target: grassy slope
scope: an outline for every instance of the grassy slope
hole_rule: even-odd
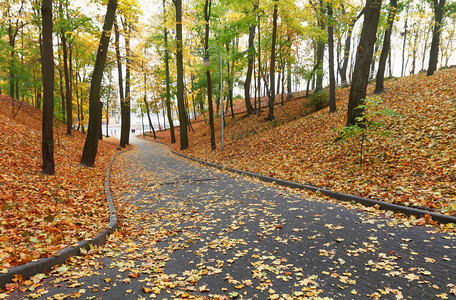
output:
[[[337,112],[329,115],[328,108],[306,116],[308,112],[305,99],[291,101],[284,106],[277,106],[275,111],[277,120],[271,123],[263,120],[267,113],[266,108],[260,117],[252,116],[241,119],[240,115],[233,120],[228,115],[225,136],[225,152],[220,151],[219,134],[220,130],[219,121],[216,126],[218,148],[215,152],[210,150],[208,125],[201,122],[193,125],[196,132],[190,134],[190,148],[182,152],[189,155],[228,166],[279,178],[328,188],[334,191],[342,192],[395,202],[401,202],[408,205],[429,207],[456,216],[456,193],[454,189],[456,181],[456,91],[455,87],[456,69],[437,72],[435,76],[428,78],[421,74],[386,82],[386,92],[381,97],[386,108],[391,108],[402,115],[396,118],[382,117],[381,120],[390,133],[390,138],[377,135],[369,136],[365,144],[364,167],[359,167],[359,140],[351,139],[337,143],[332,143],[337,135],[333,129],[345,125],[349,89],[338,89],[337,94]],[[169,132],[160,132],[161,140],[169,142]],[[373,86],[369,86],[369,92],[373,91]],[[178,150],[177,143],[173,148]]]
[[[0,96],[0,261],[0,273],[9,267],[42,257],[46,257],[58,250],[84,239],[93,237],[109,224],[107,207],[103,186],[106,168],[116,150],[112,143],[100,142],[99,153],[95,168],[81,167],[79,163],[85,136],[75,130],[72,136],[67,136],[63,123],[54,127],[56,176],[41,175],[41,111],[24,104],[17,115],[12,117],[10,97]],[[16,110],[20,102],[15,102]]]

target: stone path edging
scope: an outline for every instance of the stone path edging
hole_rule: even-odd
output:
[[[132,147],[115,154],[110,163],[106,171],[105,188],[105,193],[108,203],[110,214],[110,220],[109,227],[105,229],[95,237],[93,239],[81,241],[74,247],[67,247],[59,251],[57,256],[52,256],[48,258],[42,258],[36,261],[29,262],[25,264],[16,266],[9,269],[7,273],[0,274],[0,288],[4,288],[7,283],[11,282],[15,275],[22,275],[23,278],[29,278],[37,274],[46,272],[51,270],[54,266],[65,263],[69,256],[77,256],[81,254],[80,249],[89,249],[90,245],[95,246],[101,245],[105,243],[107,236],[118,228],[118,219],[117,212],[114,205],[110,189],[110,178],[111,168],[117,156],[134,148]]]
[[[402,213],[409,216],[413,215],[417,217],[422,217],[429,214],[432,218],[432,219],[441,223],[456,223],[456,217],[428,211],[421,209],[408,207],[372,199],[362,197],[348,194],[335,192],[325,189],[309,185],[297,183],[279,179],[245,171],[227,167],[220,165],[200,160],[180,153],[173,150],[169,144],[163,142],[148,140],[168,146],[173,153],[180,156],[203,164],[212,167],[222,170],[226,170],[233,173],[249,176],[250,177],[259,179],[266,182],[272,182],[282,186],[291,187],[289,188],[306,189],[315,192],[319,192],[334,199],[348,202],[351,201],[359,203],[365,206],[373,206],[378,205],[380,209],[385,210]]]

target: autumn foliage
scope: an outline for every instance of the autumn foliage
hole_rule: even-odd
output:
[[[106,168],[116,150],[113,144],[101,141],[95,167],[89,168],[79,165],[85,135],[74,131],[72,136],[66,135],[64,124],[56,121],[54,135],[56,171],[56,176],[48,176],[41,173],[41,111],[15,100],[15,113],[20,106],[20,112],[13,118],[11,99],[5,96],[0,96],[0,255],[1,262],[0,272],[5,272],[7,268],[43,257],[47,257],[59,250],[83,240],[92,238],[109,224],[109,214],[104,193],[104,183]]]
[[[310,184],[336,191],[417,207],[421,207],[451,215],[456,215],[456,123],[456,92],[455,87],[456,69],[437,72],[432,78],[421,74],[399,79],[388,80],[385,84],[386,92],[381,95],[384,108],[392,109],[401,115],[395,117],[379,116],[379,121],[384,124],[383,130],[388,132],[389,136],[375,134],[367,136],[364,142],[363,167],[359,165],[360,143],[357,137],[335,142],[338,134],[334,129],[345,126],[349,88],[337,90],[337,112],[330,114],[328,107],[312,114],[306,98],[294,99],[276,107],[276,121],[264,122],[268,110],[263,110],[261,116],[226,118],[225,151],[220,152],[220,124],[216,121],[217,150],[212,152],[209,143],[209,127],[203,122],[194,123],[195,132],[190,133],[190,148],[182,153],[205,160],[231,167],[291,181]],[[167,132],[160,132],[161,141],[169,141]],[[368,93],[372,93],[374,86],[369,84]],[[178,145],[173,145],[174,149],[178,151]]]

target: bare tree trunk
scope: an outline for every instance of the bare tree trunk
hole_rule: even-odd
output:
[[[127,117],[126,115],[127,111],[126,106],[124,94],[123,79],[122,64],[120,50],[120,36],[117,17],[114,23],[115,37],[115,46],[117,65],[118,72],[119,92],[120,101],[121,109],[121,118],[120,141],[120,147],[125,148],[127,144],[127,138],[126,138],[129,134],[129,128],[125,125],[127,125],[126,121]]]
[[[390,0],[390,9],[388,15],[388,24],[385,32],[382,50],[380,57],[379,63],[376,80],[376,87],[374,93],[378,94],[384,91],[384,76],[386,65],[388,55],[390,51],[391,45],[391,37],[394,19],[396,15],[397,7],[397,0]]]
[[[318,70],[319,66],[322,62],[318,59],[317,59],[316,63],[310,74],[310,77],[308,79],[307,84],[305,97],[308,97],[310,93],[310,86],[311,82],[312,82],[312,88],[313,90],[314,81],[313,83],[312,81],[315,79],[315,72]]]
[[[356,125],[359,121],[357,120],[365,110],[360,106],[366,97],[366,92],[369,76],[369,68],[372,61],[374,44],[375,44],[379,18],[380,14],[382,0],[366,0],[365,17],[359,45],[357,49],[356,60],[353,75],[352,86],[350,91],[347,116],[347,126]]]
[[[153,132],[154,139],[156,139],[156,133],[153,125],[151,120],[150,113],[150,109],[147,101],[146,94],[144,96],[144,102],[146,106],[147,113],[149,124]],[[144,134],[144,131],[143,132]]]
[[[336,102],[335,87],[336,87],[334,67],[335,66],[334,59],[334,44],[333,21],[334,23],[333,16],[333,11],[332,7],[330,3],[327,4],[328,16],[328,48],[329,66],[330,88],[330,98],[329,100],[330,112],[334,112],[337,110],[336,106]]]
[[[14,90],[15,84],[15,74],[14,70],[15,56],[15,39],[17,34],[17,30],[13,30],[12,26],[10,23],[8,27],[9,44],[11,48],[10,53],[10,61],[9,72],[10,96],[13,100],[14,99],[15,93],[15,88]],[[13,111],[14,113],[14,109],[13,107]]]
[[[371,80],[373,79],[373,75],[375,72],[376,55],[375,54],[377,53],[379,46],[376,42],[374,49],[372,60],[370,67],[369,80]]]
[[[282,66],[282,77],[280,82],[281,84],[281,104],[282,106],[284,105],[284,101],[285,85],[285,66],[283,61]]]
[[[228,57],[227,64],[228,84],[228,100],[226,106],[225,113],[228,109],[228,106],[230,103],[232,119],[233,117],[234,119],[233,100],[233,92],[232,79],[234,75],[234,60],[232,66],[230,64],[230,60]],[[229,43],[226,44],[226,49],[229,54],[230,48]],[[249,89],[250,91],[250,86]]]
[[[318,69],[317,67],[316,74],[316,81],[315,92],[320,92],[323,88],[323,79],[324,75],[323,66],[325,47],[325,41],[320,38],[318,38],[317,45],[317,60],[321,63],[317,63]],[[320,5],[319,10],[320,18],[318,18],[318,23],[320,27],[322,32],[324,32],[326,28],[325,24],[326,23],[322,20],[325,14],[325,9],[323,0],[320,0]]]
[[[253,67],[253,71],[254,89],[254,108],[255,112],[257,110],[258,94],[258,90],[256,76],[256,67],[255,56],[254,58]]]
[[[111,94],[112,90],[111,81],[110,79],[108,90],[108,95],[106,103],[106,115],[105,113],[106,121],[106,136],[108,139],[109,135],[109,107]]]
[[[42,34],[43,38],[41,63],[42,63],[43,100],[42,136],[42,172],[49,175],[53,175],[55,172],[54,153],[53,130],[53,120],[54,104],[53,100],[54,80],[54,65],[53,58],[52,35],[52,0],[43,0],[41,9],[42,15]]]
[[[163,0],[163,4],[164,32],[165,61],[166,83],[166,102],[167,114],[169,125],[171,137],[171,142],[172,144],[176,142],[174,127],[172,116],[171,104],[170,85],[170,80],[169,61],[168,38],[168,32],[165,25],[166,18],[165,9],[165,0]]]
[[[180,130],[180,149],[183,150],[188,148],[187,118],[186,113],[184,99],[183,67],[183,52],[182,29],[182,0],[173,0],[176,10],[176,38],[177,46],[176,53],[177,75],[177,98],[179,114]]]
[[[433,7],[435,15],[435,19],[434,23],[433,34],[430,52],[429,62],[429,66],[427,72],[427,76],[432,76],[437,68],[440,39],[442,23],[443,13],[443,9],[445,5],[446,0],[433,0]]]
[[[65,100],[65,95],[63,83],[63,72],[61,66],[57,67],[56,65],[59,79],[59,90],[61,101],[61,106],[63,118],[64,121],[65,119],[65,113],[66,109]],[[61,59],[60,51],[58,51],[57,58],[58,61],[62,60]],[[58,43],[57,48],[59,48],[59,44]]]
[[[68,44],[69,52],[69,74],[70,88],[71,100],[73,93],[72,94],[73,89],[73,67],[72,56],[73,58],[72,51],[72,43],[70,43]],[[73,112],[73,108],[72,106],[70,116],[72,120],[71,127],[73,127],[73,120],[72,116]],[[72,100],[71,101],[71,107],[72,105]]]
[[[258,115],[262,114],[261,113],[261,75],[262,71],[261,62],[261,37],[260,24],[261,20],[259,18],[258,23],[258,72],[257,76],[258,82]]]
[[[65,79],[65,92],[66,108],[66,112],[64,110],[64,114],[66,113],[66,120],[67,134],[71,136],[72,124],[72,95],[70,85],[70,79],[68,63],[68,57],[67,40],[63,26],[61,29],[60,36],[62,48],[63,58],[63,71]],[[59,3],[59,9],[60,17],[63,21],[63,9],[62,0]]]
[[[39,109],[41,108],[41,106],[42,92],[40,91],[38,91],[37,96],[36,102],[36,106],[35,107]]]
[[[348,86],[347,73],[347,69],[350,56],[351,42],[353,29],[357,21],[364,13],[365,8],[364,7],[358,15],[353,20],[352,19],[348,28],[344,49],[344,55],[342,65],[339,70],[339,72],[341,79],[342,86],[344,87]]]
[[[163,105],[163,101],[162,103],[163,119],[163,130],[166,130],[166,121],[165,110],[165,106]]]
[[[117,7],[117,0],[109,0],[101,37],[92,77],[89,98],[89,125],[85,143],[81,159],[82,164],[90,167],[94,166],[98,145],[98,140],[100,133],[101,122],[102,114],[100,102],[100,95],[102,78],[108,50],[110,34],[114,20]]]
[[[123,21],[123,25],[125,34],[124,36],[125,40],[125,95],[124,103],[125,109],[125,131],[126,135],[124,137],[124,144],[129,145],[130,132],[131,124],[131,77],[132,59],[132,55],[130,46],[131,36],[131,24],[124,17]],[[124,121],[122,119],[122,124]]]
[[[213,113],[212,92],[212,88],[210,71],[208,69],[206,73],[208,87],[207,91],[208,95],[208,100],[209,118],[211,137],[211,149],[214,150],[216,149],[215,138],[214,117]],[[206,23],[205,28],[205,45],[206,57],[209,57],[208,51],[209,45],[209,25],[211,10],[211,4],[212,0],[205,0],[205,8],[204,15]]]
[[[408,9],[407,7],[406,16],[406,17],[404,25],[403,39],[402,54],[402,60],[401,73],[401,77],[403,77],[405,73],[405,48],[407,36],[407,32],[408,16]]]
[[[274,0],[273,23],[273,27],[271,47],[270,66],[270,86],[268,106],[269,110],[267,120],[271,121],[276,118],[274,116],[275,93],[275,50],[277,31],[278,6],[277,3],[278,0]]]
[[[280,61],[277,64],[279,69],[277,81],[277,83],[275,91],[276,94],[280,94],[281,78],[282,73],[281,70],[281,66],[279,65]]]
[[[67,41],[64,33],[62,31],[61,35],[61,39],[63,52],[63,59],[64,65],[63,63],[65,82],[65,89],[66,111],[66,116],[67,134],[71,135],[72,125],[72,98],[70,84],[70,80],[68,64],[68,58]]]
[[[292,80],[291,67],[291,63],[289,62],[287,62],[287,100],[290,100],[292,97]]]
[[[250,88],[251,84],[252,74],[254,59],[254,45],[255,29],[255,25],[253,25],[249,27],[248,50],[248,61],[246,79],[244,85],[244,92],[247,114],[251,114],[254,110],[251,103],[250,98]],[[254,4],[253,12],[251,13],[254,13],[258,6]]]
[[[392,63],[391,54],[391,50],[389,53],[388,59],[389,73],[389,77],[392,77]]]
[[[79,92],[78,83],[79,73],[80,72],[76,71],[75,83],[76,101],[77,107],[77,111],[78,125],[76,129],[76,130],[80,130],[81,120],[81,112],[80,114],[81,108],[80,110]]]

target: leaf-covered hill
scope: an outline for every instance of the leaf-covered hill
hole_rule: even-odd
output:
[[[14,114],[20,109],[15,117],[12,112],[11,98],[0,95],[0,261],[1,259],[0,272],[5,272],[9,267],[42,257],[47,257],[56,251],[85,239],[91,238],[107,226],[109,213],[106,203],[103,186],[106,168],[116,150],[112,143],[100,142],[96,166],[92,168],[82,167],[79,163],[85,136],[74,130],[72,136],[65,135],[65,126],[59,122],[55,122],[54,132],[56,176],[49,176],[41,174],[41,111],[16,101],[14,107]]]
[[[203,122],[192,124],[196,131],[190,133],[190,148],[183,153],[205,160],[282,179],[324,187],[334,191],[348,193],[408,205],[425,207],[451,215],[456,215],[456,69],[449,69],[428,77],[422,74],[386,81],[386,92],[380,96],[383,102],[382,108],[390,108],[401,115],[394,117],[380,116],[379,121],[385,125],[382,129],[389,131],[389,138],[379,134],[370,134],[364,142],[364,166],[359,165],[360,142],[355,138],[334,142],[338,134],[334,129],[345,126],[349,89],[337,89],[337,113],[330,114],[327,108],[309,115],[308,99],[300,99],[289,101],[283,106],[278,105],[275,110],[276,118],[275,122],[265,122],[266,108],[261,116],[237,117],[233,120],[228,115],[225,131],[225,151],[220,151],[220,124],[216,123],[217,150],[211,152],[209,126]],[[159,134],[169,143],[168,132]],[[369,93],[373,92],[373,86],[369,86]],[[173,149],[179,150],[177,143]]]

